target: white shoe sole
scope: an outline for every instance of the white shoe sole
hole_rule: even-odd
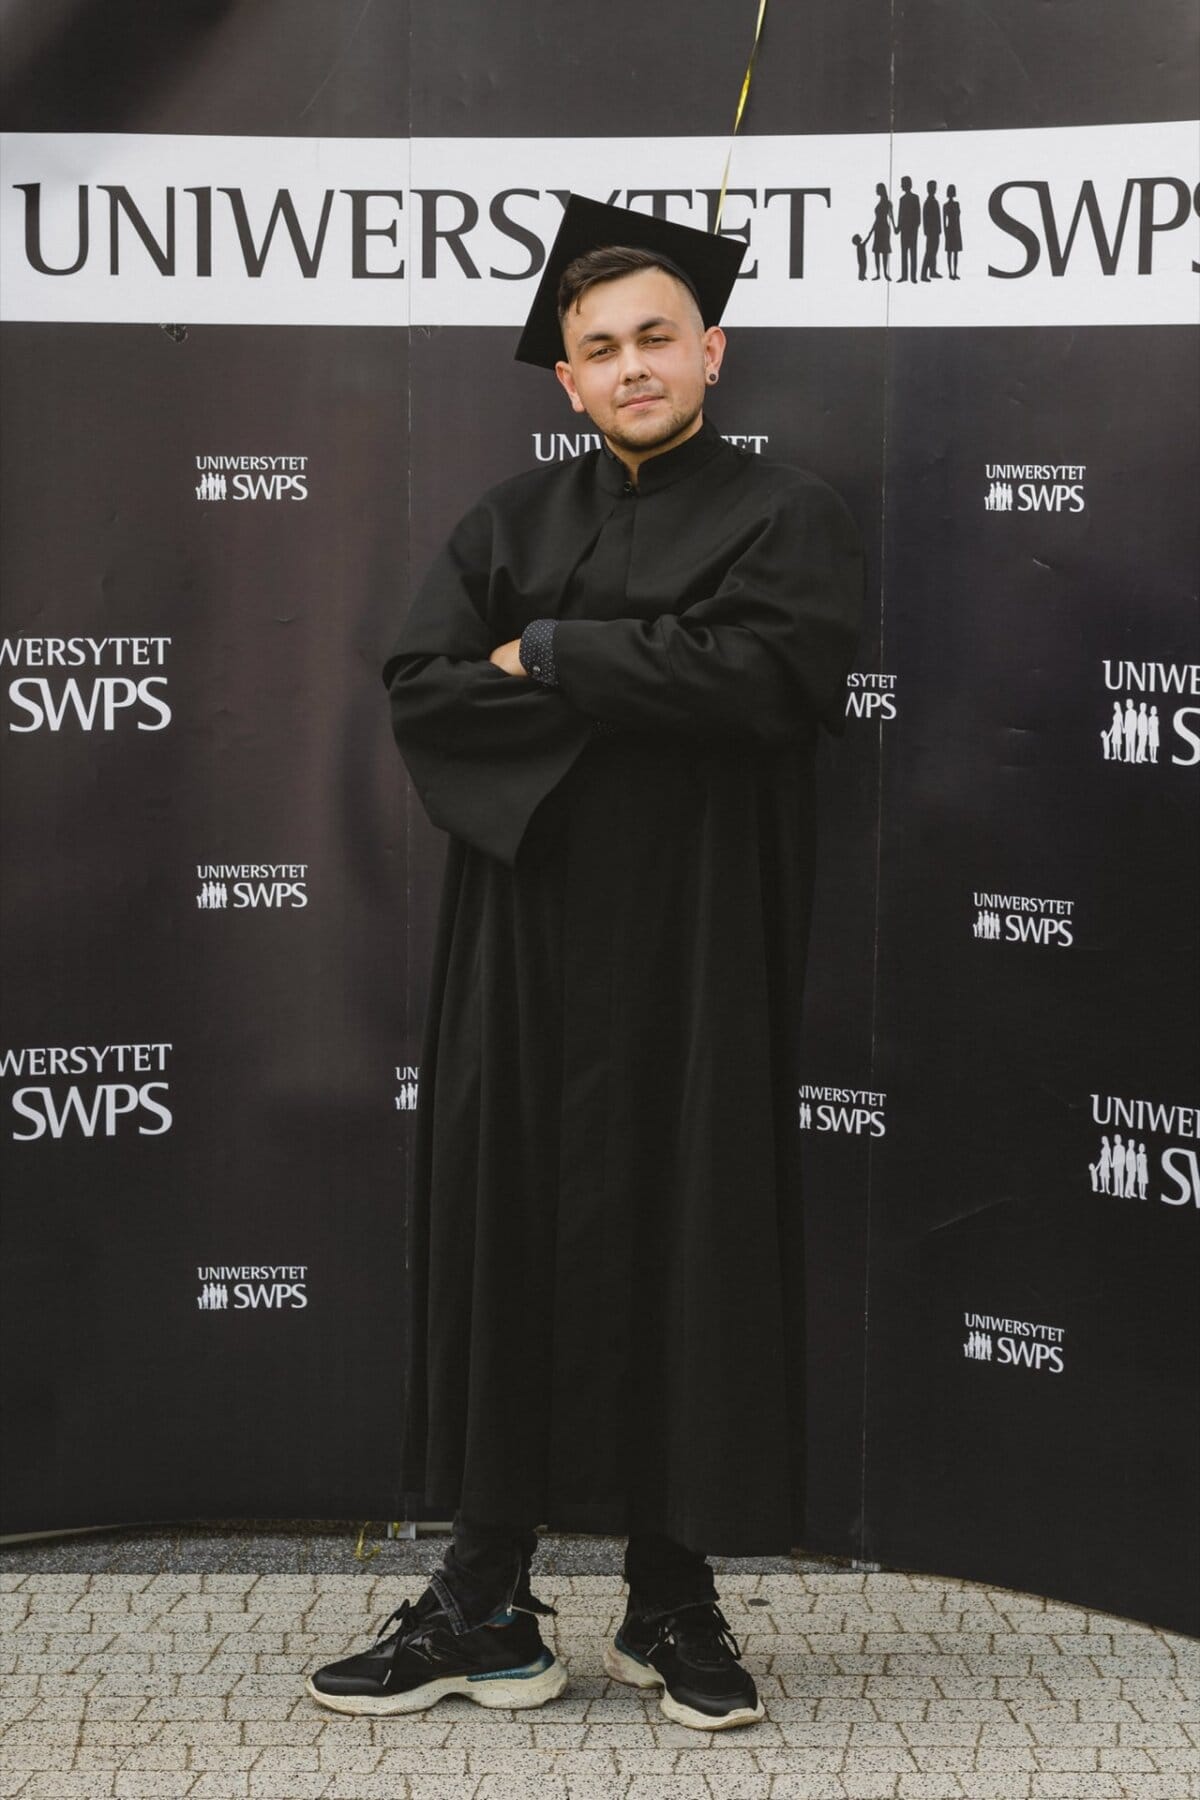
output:
[[[372,1716],[389,1716],[425,1711],[448,1694],[460,1694],[485,1707],[512,1709],[539,1707],[558,1696],[567,1685],[566,1667],[556,1659],[548,1667],[530,1675],[523,1675],[518,1671],[476,1676],[460,1675],[441,1678],[416,1689],[394,1695],[339,1695],[326,1693],[316,1688],[311,1678],[306,1683],[308,1694],[320,1705],[345,1714]]]
[[[615,1643],[607,1642],[603,1652],[603,1662],[607,1673],[614,1679],[639,1688],[663,1687],[659,1708],[666,1717],[681,1725],[704,1730],[718,1730],[756,1722],[765,1716],[765,1705],[760,1697],[754,1708],[740,1707],[720,1716],[714,1716],[683,1705],[670,1695],[660,1673],[652,1666],[637,1661],[617,1648]]]

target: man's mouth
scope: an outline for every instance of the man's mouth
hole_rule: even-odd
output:
[[[619,404],[622,408],[635,407],[639,408],[656,403],[664,396],[644,395],[639,395]]]

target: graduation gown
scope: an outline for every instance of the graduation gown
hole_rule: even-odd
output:
[[[804,1335],[802,1200],[797,1163],[798,1025],[814,861],[813,753],[819,724],[840,732],[863,587],[860,538],[842,501],[814,475],[733,449],[706,419],[698,434],[642,464],[637,487],[607,449],[500,483],[462,518],[416,595],[385,669],[396,741],[431,821],[449,834],[421,1056],[409,1232],[408,1388],[400,1460],[405,1505],[572,1532],[662,1531],[696,1551],[742,1555],[784,1553],[803,1537]],[[536,619],[553,619],[557,688],[503,672],[486,658]]]

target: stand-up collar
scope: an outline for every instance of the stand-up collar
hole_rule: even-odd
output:
[[[705,416],[698,431],[680,444],[646,459],[640,465],[635,491],[643,496],[666,487],[703,466],[724,446],[724,440],[709,418]],[[602,439],[597,467],[598,479],[605,490],[612,493],[622,493],[630,479],[629,470],[622,460],[611,452]]]

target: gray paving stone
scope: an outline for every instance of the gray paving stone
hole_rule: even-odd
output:
[[[847,1800],[848,1790],[838,1775],[820,1771],[809,1773],[798,1772],[776,1775],[770,1790],[771,1800]]]
[[[891,1721],[851,1721],[849,1749],[888,1749],[901,1762],[905,1761],[908,1746],[901,1725]]]
[[[318,1746],[258,1746],[253,1768],[255,1775],[289,1775],[293,1773],[315,1774],[324,1766]],[[340,1752],[348,1769],[375,1768],[381,1754],[375,1745],[366,1745],[358,1748],[341,1745]],[[365,1754],[366,1762],[357,1760]]]
[[[6,1730],[0,1740],[4,1750],[10,1752],[20,1748],[57,1743],[67,1738],[74,1738],[77,1729],[76,1720],[41,1718],[17,1722]]]
[[[1097,1747],[1117,1745],[1119,1728],[1116,1724],[1098,1720],[1070,1721],[1055,1721],[1042,1724],[1030,1719],[1028,1724],[1035,1743],[1051,1746],[1080,1743],[1087,1744]]]
[[[111,1791],[116,1800],[181,1800],[191,1792],[198,1778],[197,1772],[159,1773],[133,1771],[122,1771],[115,1772]]]
[[[1007,1606],[1001,1601],[995,1610],[1017,1632],[1077,1633],[1089,1630],[1089,1616],[1081,1610],[1060,1608],[1044,1605],[1039,1609],[1024,1606]],[[1111,1622],[1097,1614],[1097,1628],[1107,1634],[1110,1630]]]
[[[832,1721],[786,1722],[780,1724],[779,1733],[782,1743],[795,1748],[814,1749],[838,1748],[843,1750],[849,1745],[851,1726],[850,1722]]]
[[[1122,1800],[1122,1782],[1114,1773],[1082,1773],[1074,1775],[1063,1773],[1040,1773],[1032,1776],[1030,1787],[1031,1800]]]
[[[961,1787],[956,1778],[943,1775],[933,1776],[926,1774],[901,1773],[896,1790],[898,1800],[950,1800],[961,1793]]]
[[[270,1745],[304,1745],[317,1741],[326,1728],[324,1715],[314,1705],[311,1712],[285,1720],[257,1719],[229,1724],[238,1731],[239,1740],[247,1744]],[[359,1733],[370,1728],[368,1721],[351,1721]]]
[[[847,1780],[890,1774],[895,1781],[902,1772],[916,1772],[915,1762],[908,1750],[857,1748],[851,1747],[844,1755],[841,1771],[843,1778]]]
[[[272,1720],[290,1717],[294,1706],[311,1704],[307,1696],[289,1690],[284,1695],[229,1693],[223,1701],[223,1716],[248,1722],[261,1719]],[[197,1705],[203,1704],[201,1700],[196,1700]]]
[[[765,1783],[769,1778],[762,1769],[756,1749],[757,1734],[754,1728],[709,1734],[695,1734],[700,1738],[702,1747],[681,1749],[676,1753],[674,1767],[676,1773],[694,1777],[703,1777],[714,1783],[722,1783],[744,1777],[754,1777]]]
[[[207,1770],[247,1774],[257,1763],[260,1751],[258,1746],[246,1745],[206,1745],[190,1747],[189,1767]]]
[[[76,1740],[81,1746],[115,1744],[133,1746],[155,1741],[163,1729],[161,1722],[144,1722],[128,1719],[95,1718],[90,1710],[80,1719],[77,1729]]]
[[[515,1778],[532,1781],[549,1769],[564,1777],[612,1780],[619,1772],[613,1757],[609,1752],[581,1750],[551,1751],[534,1747],[511,1747],[498,1739],[493,1745],[472,1747],[468,1754],[464,1775],[476,1778],[486,1774],[510,1774]],[[402,1751],[386,1751],[379,1770],[401,1770],[404,1765]],[[663,1767],[672,1767],[672,1758],[665,1757]]]
[[[930,1724],[967,1721],[981,1726],[1011,1721],[1027,1716],[1011,1702],[998,1699],[939,1699],[930,1702],[924,1715],[925,1721]],[[1033,1706],[1026,1709],[1030,1718],[1044,1717],[1041,1707]],[[1044,1706],[1052,1708],[1054,1703],[1047,1701]],[[1073,1719],[1075,1715],[1072,1711],[1069,1716]]]
[[[1184,1724],[1158,1721],[1140,1721],[1131,1725],[1123,1724],[1116,1727],[1117,1741],[1123,1745],[1131,1745],[1150,1748],[1152,1752],[1156,1746],[1184,1749],[1189,1745],[1188,1731]]]
[[[19,1770],[70,1769],[74,1758],[74,1746],[70,1743],[54,1743],[42,1738],[17,1743],[0,1745],[0,1770]]]
[[[851,1721],[874,1721],[878,1718],[873,1700],[864,1696],[830,1696],[818,1698],[815,1703],[815,1716],[819,1719],[839,1719]]]
[[[893,1771],[864,1772],[845,1774],[841,1777],[844,1791],[856,1800],[892,1800],[896,1793],[899,1776]]]
[[[479,1785],[486,1777],[474,1778],[450,1777],[429,1773],[418,1772],[409,1777],[409,1800],[473,1800]]]
[[[1045,1771],[1064,1771],[1079,1773],[1114,1767],[1117,1765],[1100,1763],[1101,1749],[1088,1743],[1065,1744],[1045,1744],[1039,1743],[1033,1752],[1037,1769]]]
[[[898,1664],[899,1673],[885,1676],[872,1674],[861,1678],[860,1690],[867,1698],[876,1699],[886,1697],[891,1699],[900,1698],[908,1700],[935,1700],[942,1697],[939,1685],[932,1675],[909,1675],[905,1664]],[[849,1680],[856,1679],[848,1677],[842,1679]]]
[[[179,1742],[158,1741],[128,1750],[122,1766],[126,1771],[179,1771],[189,1769],[189,1745]]]
[[[1136,1774],[1122,1777],[1122,1790],[1123,1800],[1194,1800],[1195,1796],[1200,1795],[1200,1774],[1188,1773],[1181,1782],[1179,1775],[1172,1776]]]
[[[981,1726],[962,1720],[949,1721],[917,1721],[901,1727],[902,1735],[909,1746],[940,1744],[949,1745],[975,1745],[980,1735]]]
[[[1176,1720],[1181,1722],[1197,1717],[1195,1704],[1172,1692],[1163,1694],[1156,1698],[1141,1691],[1136,1697],[1130,1696],[1123,1703],[1126,1712],[1147,1721],[1166,1720]],[[1086,1701],[1081,1701],[1082,1706],[1090,1703]]]
[[[226,1717],[226,1700],[222,1694],[201,1695],[175,1693],[144,1698],[140,1702],[141,1709],[136,1716],[147,1721],[154,1719],[165,1721],[218,1721]],[[137,1697],[101,1696],[99,1701],[116,1705],[123,1699]],[[96,1702],[89,1704],[89,1713],[94,1711]],[[119,1716],[111,1713],[107,1716]]]
[[[673,1770],[677,1763],[679,1752],[673,1748],[661,1747],[652,1736],[648,1736],[645,1745],[629,1746],[617,1745],[612,1748],[611,1753],[614,1766],[619,1774],[642,1774],[657,1771],[661,1773]]]
[[[911,1747],[911,1755],[919,1771],[933,1773],[940,1770],[956,1773],[1000,1774],[1019,1770],[1032,1773],[1038,1766],[1034,1752],[1026,1746],[1010,1745],[1001,1750],[982,1748],[975,1746],[920,1745]]]
[[[76,1709],[81,1718],[85,1716],[91,1722],[109,1721],[118,1722],[145,1719],[151,1702],[146,1696],[128,1695],[99,1695],[94,1693],[83,1697],[81,1705]],[[45,1716],[63,1718],[65,1710],[60,1699],[51,1695],[39,1701],[39,1707]]]
[[[794,1639],[781,1633],[778,1648],[772,1648],[770,1654],[777,1657],[792,1648],[802,1654],[808,1653],[836,1656],[860,1655],[866,1653],[865,1633],[823,1633],[812,1632]],[[871,1654],[883,1654],[876,1651]]]
[[[761,1772],[748,1770],[740,1773],[724,1771],[711,1773],[707,1779],[712,1800],[767,1800],[770,1792],[770,1779]],[[571,1800],[575,1800],[573,1783],[570,1790]]]
[[[1026,1723],[1013,1721],[1008,1723],[997,1721],[981,1726],[977,1746],[981,1755],[985,1752],[1000,1754],[1006,1753],[1015,1747],[1033,1747],[1035,1737]]]
[[[1024,1691],[1028,1696],[1050,1698],[1048,1690],[1040,1681],[1023,1676],[961,1675],[950,1673],[936,1673],[928,1677],[934,1690],[931,1697],[948,1700],[963,1700],[1005,1698],[1012,1697],[1014,1688],[1017,1692]],[[869,1681],[867,1692],[875,1692]]]
[[[116,1772],[95,1771],[71,1774],[56,1771],[33,1776],[19,1791],[22,1800],[99,1800],[113,1794]]]
[[[264,1759],[269,1756],[279,1760],[269,1766],[282,1767],[285,1755],[302,1756],[307,1759],[295,1766],[311,1769],[323,1769],[333,1773],[351,1772],[368,1773],[378,1770],[389,1755],[393,1758],[392,1768],[399,1768],[402,1753],[385,1751],[379,1744],[366,1743],[352,1744],[330,1740],[318,1742],[318,1746],[288,1751],[275,1748],[264,1753]]]
[[[1078,1702],[1074,1700],[1062,1701],[1039,1695],[1030,1701],[1015,1700],[998,1703],[1008,1711],[1011,1717],[1021,1720],[1043,1730],[1050,1730],[1078,1722]]]
[[[257,1800],[316,1800],[325,1795],[333,1778],[327,1773],[294,1772],[290,1773],[280,1772],[261,1776],[253,1769],[248,1775],[248,1793]]]
[[[658,1712],[658,1700],[656,1695],[644,1694],[630,1688],[618,1686],[615,1692],[600,1693],[580,1692],[572,1700],[570,1688],[554,1703],[554,1719],[566,1721],[567,1716],[580,1723],[597,1724],[604,1722],[627,1722],[640,1717],[645,1720],[651,1708]]]
[[[624,1800],[667,1800],[667,1795],[672,1800],[713,1800],[713,1790],[702,1776],[690,1777],[685,1774],[675,1774],[670,1779],[665,1796],[662,1780],[658,1775],[638,1775],[633,1777],[626,1790]],[[493,1789],[487,1800],[508,1800],[508,1796]]]
[[[170,1674],[130,1671],[119,1668],[105,1673],[99,1664],[87,1681],[87,1691],[98,1696],[140,1696],[147,1698],[174,1696],[178,1690],[178,1678]],[[63,1678],[59,1678],[54,1685],[61,1688]]]
[[[1170,1772],[1200,1772],[1200,1757],[1194,1747],[1190,1746],[1185,1749],[1175,1749],[1156,1746],[1144,1754],[1149,1755],[1153,1764],[1159,1771]]]
[[[36,1700],[30,1698],[7,1705],[0,1704],[0,1733],[28,1719],[38,1704]]]
[[[408,1786],[394,1774],[381,1776],[376,1774],[331,1776],[321,1792],[332,1800],[393,1800],[408,1793]],[[469,1787],[461,1790],[466,1793],[472,1791]]]
[[[377,1720],[367,1727],[373,1740],[385,1748],[402,1748],[413,1758],[413,1766],[434,1773],[450,1772],[454,1769],[465,1769],[469,1741],[455,1741],[446,1714],[435,1709],[434,1714]],[[339,1729],[334,1725],[325,1727],[326,1733]],[[528,1743],[533,1740],[527,1736],[522,1742]],[[367,1722],[357,1722],[361,1729]],[[247,1736],[252,1728],[247,1725]]]

